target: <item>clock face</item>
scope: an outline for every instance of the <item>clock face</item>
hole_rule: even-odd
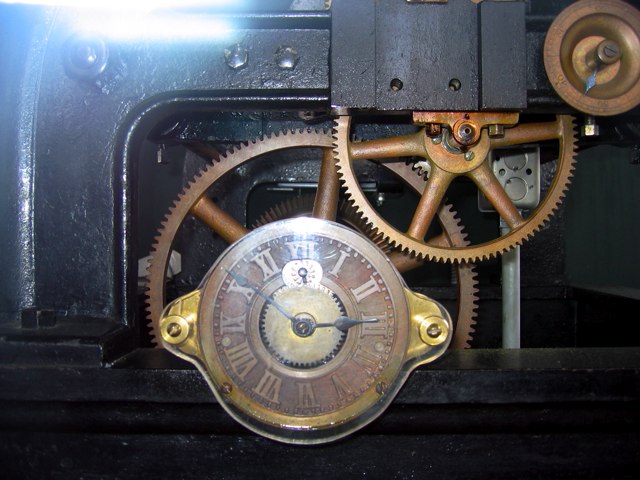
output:
[[[338,224],[309,218],[297,218],[269,224],[244,237],[221,256],[202,283],[198,328],[204,366],[217,398],[229,413],[248,427],[264,435],[301,441],[342,436],[374,419],[391,400],[397,389],[407,347],[409,326],[408,307],[401,278],[381,251],[366,238]]]

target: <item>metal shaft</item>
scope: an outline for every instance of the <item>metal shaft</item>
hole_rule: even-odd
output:
[[[520,305],[520,246],[516,246],[502,255],[502,347],[511,349],[520,348],[520,332],[521,328]],[[501,219],[500,231],[502,235],[509,233],[510,229]]]

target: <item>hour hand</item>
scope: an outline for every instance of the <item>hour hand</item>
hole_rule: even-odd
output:
[[[334,327],[343,332],[347,332],[350,328],[356,325],[364,323],[375,323],[379,321],[379,319],[375,318],[358,320],[352,319],[344,316],[340,316],[336,321],[329,323],[319,323],[315,325],[315,328]]]

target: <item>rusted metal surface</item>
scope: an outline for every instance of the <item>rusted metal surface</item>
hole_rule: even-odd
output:
[[[505,129],[502,138],[489,138],[489,132],[484,130],[477,143],[465,151],[456,149],[448,144],[444,128],[442,137],[430,137],[422,133],[424,148],[420,151],[411,144],[410,150],[406,148],[407,140],[419,136],[400,136],[395,138],[384,138],[384,149],[379,148],[379,140],[355,143],[350,141],[351,117],[342,116],[336,120],[334,150],[340,176],[349,196],[362,216],[391,244],[418,257],[440,261],[467,262],[491,258],[520,244],[540,229],[549,219],[561,201],[570,182],[574,165],[575,136],[573,119],[569,116],[558,116],[556,120],[544,123],[524,124]],[[409,229],[403,232],[390,225],[367,200],[358,183],[352,163],[367,151],[375,153],[375,158],[384,158],[381,152],[388,152],[390,156],[412,150],[414,156],[423,157],[429,166],[428,178]],[[496,209],[512,228],[509,233],[484,243],[462,247],[437,246],[425,241],[424,236],[441,201],[445,197],[449,184],[458,175],[469,176],[487,196]],[[537,142],[556,139],[558,147],[558,158],[554,180],[540,205],[524,220],[504,190],[495,179],[491,169],[489,151],[494,148]],[[442,121],[450,126],[460,119],[459,114],[436,113],[431,115],[420,112],[418,119],[427,123]],[[476,118],[478,124],[492,125],[500,119],[490,114],[478,114]],[[502,117],[502,121],[507,123],[518,119],[516,114]],[[357,157],[352,154],[358,152]]]
[[[206,196],[201,196],[190,210],[196,217],[208,226],[217,234],[228,243],[232,243],[236,241],[246,234],[249,231],[244,227],[234,218],[221,208],[214,202]]]

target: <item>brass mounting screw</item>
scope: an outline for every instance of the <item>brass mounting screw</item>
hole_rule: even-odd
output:
[[[436,346],[445,342],[448,337],[449,331],[449,326],[443,318],[438,316],[431,316],[421,321],[419,329],[420,338],[425,343],[432,346]]]
[[[432,338],[436,338],[442,334],[442,328],[438,325],[434,323],[428,326],[426,332],[428,336]]]
[[[175,345],[182,343],[188,337],[190,329],[190,325],[183,317],[176,315],[169,315],[161,321],[161,333],[164,340],[168,343]]]
[[[174,337],[174,338],[180,336],[180,335],[182,331],[182,327],[177,323],[171,323],[167,328],[167,332],[169,336]]]

